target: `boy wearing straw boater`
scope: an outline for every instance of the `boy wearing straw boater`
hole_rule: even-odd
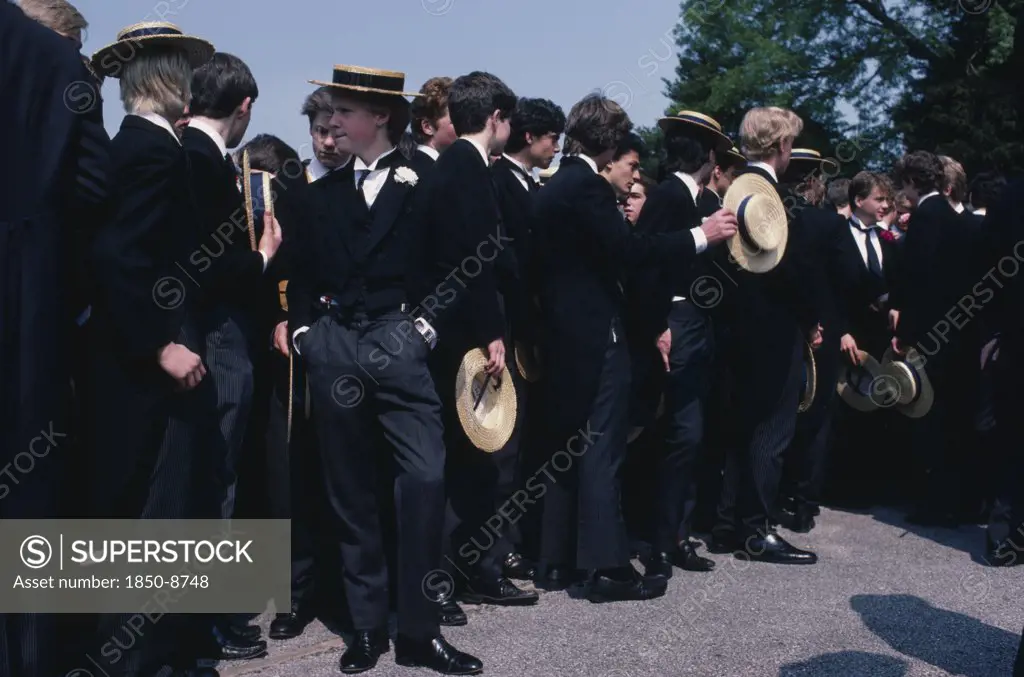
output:
[[[696,502],[697,463],[702,454],[704,403],[712,374],[710,370],[714,348],[707,305],[692,297],[699,292],[696,281],[707,274],[703,256],[684,266],[661,272],[657,281],[660,294],[653,306],[650,331],[642,343],[652,351],[657,342],[667,375],[664,385],[665,396],[664,455],[660,463],[658,501],[653,553],[646,563],[648,573],[671,577],[674,566],[691,571],[711,571],[715,565],[712,561],[698,555],[690,538],[692,515]],[[718,210],[702,222],[698,202],[702,188],[716,167],[718,154],[725,154],[733,145],[716,120],[699,112],[683,110],[661,120],[667,154],[663,169],[667,176],[650,194],[637,226],[642,232],[655,233],[690,231],[696,241],[707,241],[707,233],[736,218],[726,210]]]
[[[406,157],[396,147],[410,119],[404,73],[351,66],[335,66],[332,82],[312,82],[335,88],[332,128],[338,151],[353,154],[353,162],[307,186],[297,200],[288,200],[296,229],[296,265],[287,290],[291,339],[307,366],[326,489],[336,527],[343,581],[356,636],[341,658],[341,671],[351,674],[371,670],[388,647],[388,581],[377,487],[378,472],[397,472],[394,488],[398,541],[396,661],[401,665],[429,667],[443,674],[475,674],[482,671],[481,661],[456,649],[440,635],[438,602],[450,593],[449,581],[438,575],[444,515],[444,447],[440,404],[426,361],[438,334],[418,307],[426,273],[422,262],[428,247],[417,204],[427,189],[432,164],[421,153]],[[383,432],[390,463],[380,464],[379,432]]]
[[[94,54],[93,66],[101,76],[118,78],[126,115],[111,145],[112,175],[117,197],[113,216],[97,235],[94,248],[97,291],[94,305],[95,415],[96,441],[90,513],[98,517],[133,519],[219,518],[214,480],[216,458],[222,453],[215,418],[216,395],[202,360],[204,336],[201,308],[204,291],[176,267],[200,247],[204,234],[190,194],[188,162],[174,123],[187,113],[193,69],[210,60],[215,50],[209,42],[186,35],[173,24],[154,22],[134,25],[119,32],[118,41]],[[95,653],[112,662],[100,668],[109,675],[134,675],[193,670],[202,652],[203,626],[193,617],[170,613],[156,624],[144,626],[122,651]],[[101,617],[99,643],[124,642],[123,629],[133,622],[126,615],[109,614]]]

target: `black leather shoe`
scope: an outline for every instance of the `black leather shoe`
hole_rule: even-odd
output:
[[[640,601],[652,599],[663,596],[667,589],[668,579],[660,576],[644,577],[634,571],[632,576],[627,580],[618,580],[597,572],[591,582],[587,597],[592,603],[600,603],[620,601]]]
[[[801,550],[793,546],[775,532],[763,536],[759,535],[752,536],[745,540],[741,549],[735,553],[735,558],[764,562],[784,564],[813,564],[817,562],[817,555],[813,552]]]
[[[340,670],[346,674],[355,674],[370,670],[376,666],[380,656],[389,650],[389,639],[386,630],[377,630],[375,631],[360,631],[355,633],[351,644],[347,647],[340,660]]]
[[[483,665],[481,661],[473,656],[458,650],[445,640],[441,635],[431,640],[421,641],[397,638],[395,643],[396,661],[398,665],[409,667],[425,667],[446,675],[475,675],[483,672]]]
[[[571,586],[581,582],[585,579],[585,574],[571,567],[557,566],[553,566],[548,568],[543,577],[538,583],[538,587],[548,590],[554,591],[563,590]]]
[[[253,625],[232,625],[230,629],[233,634],[243,639],[254,641],[261,639],[262,630],[259,626]]]
[[[650,557],[646,558],[643,562],[645,569],[645,575],[651,577],[658,576],[668,579],[672,577],[673,571],[673,565],[671,555],[665,552],[653,552]]]
[[[807,506],[803,505],[798,505],[795,512],[785,511],[780,511],[777,515],[777,521],[780,526],[796,533],[809,533],[815,526],[814,516],[811,509]]]
[[[503,576],[510,579],[523,581],[530,580],[534,580],[536,573],[536,567],[528,560],[518,553],[511,553],[505,560],[503,564]]]
[[[467,589],[461,592],[458,596],[459,601],[470,604],[489,604],[507,606],[522,606],[535,604],[539,598],[538,594],[534,591],[520,590],[509,578],[476,578],[467,583]]]
[[[278,613],[270,624],[269,637],[275,640],[282,640],[294,638],[300,636],[306,627],[314,619],[303,611],[296,609],[289,613]]]
[[[225,630],[215,626],[212,631],[206,646],[200,650],[200,656],[205,659],[225,661],[234,660],[245,660],[267,656],[267,645],[265,640],[249,640],[233,634],[229,630]]]
[[[995,546],[989,546],[983,558],[986,565],[993,567],[1009,567],[1024,564],[1024,554],[1019,551],[1009,542],[1004,542]]]
[[[709,572],[715,569],[715,562],[710,559],[699,556],[696,552],[695,545],[691,542],[687,542],[680,545],[679,551],[674,554],[673,561],[675,565],[682,569],[693,572]]]
[[[719,554],[729,554],[742,549],[742,545],[734,531],[721,531],[719,532],[712,532],[711,538],[707,545],[707,550],[712,553]]]
[[[440,625],[452,627],[455,626],[465,626],[468,622],[467,616],[462,608],[453,600],[448,599],[440,604]]]

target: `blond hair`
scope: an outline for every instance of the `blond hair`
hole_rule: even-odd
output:
[[[941,155],[939,159],[942,165],[944,176],[944,184],[943,188],[950,190],[949,198],[956,202],[963,202],[966,198],[968,189],[966,172],[961,164],[957,161],[949,156]]]
[[[745,114],[740,127],[741,144],[745,155],[752,161],[767,159],[778,153],[782,142],[787,139],[794,140],[803,130],[803,121],[793,111],[777,107],[752,108]]]
[[[124,110],[130,114],[157,113],[172,123],[182,117],[191,98],[192,69],[187,55],[184,51],[162,49],[139,53],[124,63],[120,76],[120,92]]]
[[[88,23],[80,12],[71,4],[65,0],[21,0],[20,7],[25,15],[52,30],[66,37],[79,33],[88,27]]]

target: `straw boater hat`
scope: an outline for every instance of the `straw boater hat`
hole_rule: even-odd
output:
[[[716,152],[723,152],[733,148],[733,143],[722,131],[721,125],[711,117],[695,111],[682,110],[674,115],[661,118],[658,123],[663,132],[678,131],[684,133],[701,135],[714,141]]]
[[[382,70],[358,66],[342,65],[335,65],[333,69],[333,77],[331,82],[312,80],[308,81],[312,84],[356,91],[404,97],[418,97],[423,95],[417,92],[405,92],[405,74],[401,72]]]
[[[801,393],[800,401],[798,407],[798,413],[803,413],[810,409],[814,401],[816,394],[817,379],[816,362],[814,356],[813,349],[809,344],[805,343],[803,357],[804,376]]]
[[[877,359],[862,350],[858,350],[858,364],[853,364],[847,359],[842,360],[837,385],[837,393],[846,404],[857,411],[872,412],[893,404],[892,398],[888,393],[883,370]]]
[[[890,346],[883,357],[881,368],[892,384],[893,397],[895,401],[893,405],[896,410],[911,418],[919,418],[927,414],[934,402],[934,391],[924,367],[924,359],[916,349],[909,347],[903,357],[897,356]]]
[[[177,25],[164,22],[143,22],[124,28],[118,33],[117,41],[98,50],[91,59],[93,70],[100,76],[118,78],[124,64],[146,49],[156,47],[178,49],[186,53],[193,68],[198,67],[210,61],[215,52],[214,46],[209,42],[200,38],[185,35]]]
[[[730,255],[740,267],[755,273],[765,273],[776,267],[784,255],[788,238],[788,221],[785,207],[774,185],[755,172],[746,172],[739,175],[732,183],[723,199],[723,207],[736,215],[739,227],[738,232],[727,241]]]
[[[813,149],[799,148],[794,148],[791,153],[790,162],[786,173],[795,175],[804,176],[816,170],[827,176],[837,176],[840,170],[839,163],[833,158],[822,158],[821,153]]]
[[[747,159],[734,145],[723,154],[727,157],[731,165],[744,165],[747,163]]]
[[[517,399],[512,378],[507,368],[502,373],[499,380],[484,374],[487,357],[481,349],[473,349],[464,356],[457,374],[455,389],[456,407],[461,424],[468,438],[473,445],[486,452],[494,452],[502,449],[511,437],[515,425],[517,413]]]

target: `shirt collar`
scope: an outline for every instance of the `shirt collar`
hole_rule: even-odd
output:
[[[756,167],[761,169],[766,172],[771,176],[772,180],[778,183],[777,175],[775,170],[772,166],[762,162],[749,162],[747,167]]]
[[[687,187],[695,204],[699,193],[699,187],[693,177],[683,172],[675,172],[674,176],[681,180],[683,184]]]
[[[985,216],[987,213],[987,209],[988,208],[984,207],[982,208],[978,208],[973,211],[973,214],[978,215]]]
[[[315,156],[311,160],[308,166],[308,170],[313,180],[315,181],[330,173],[331,169],[322,164]]]
[[[178,145],[182,144],[173,126],[163,117],[155,113],[151,113],[139,114],[137,116],[165,129],[170,133]]]
[[[486,149],[475,140],[467,137],[461,137],[473,145],[481,156],[484,162],[485,166],[490,166],[490,158],[488,153]]]
[[[376,171],[381,160],[396,151],[396,147],[393,147],[379,156],[368,167],[360,157],[354,157],[354,163],[353,167],[355,171],[367,170],[371,172]]]
[[[595,173],[600,173],[595,161],[591,157],[581,154],[573,156],[583,160]]]
[[[207,135],[216,145],[221,156],[227,155],[227,149],[223,137],[210,126],[201,119],[191,119],[189,126]]]
[[[721,201],[721,197],[715,190],[711,188],[709,183],[709,185],[705,186],[704,189],[705,190],[709,191],[711,194],[715,196],[715,198]]]
[[[439,157],[440,154],[438,150],[430,146],[426,145],[420,145],[416,148],[436,161]]]
[[[959,214],[962,214],[965,210],[963,203],[958,203],[954,205],[953,206],[954,210]]]
[[[503,154],[502,156],[521,170],[526,176],[526,177],[531,179],[533,178],[533,174],[531,170],[527,168],[525,164],[519,160],[507,154]]]
[[[865,225],[855,214],[851,214],[850,221],[854,226],[861,229],[865,229],[877,227],[879,225],[878,223]]]
[[[918,201],[918,207],[926,200],[932,197],[940,195],[938,191],[933,191],[921,197]]]

